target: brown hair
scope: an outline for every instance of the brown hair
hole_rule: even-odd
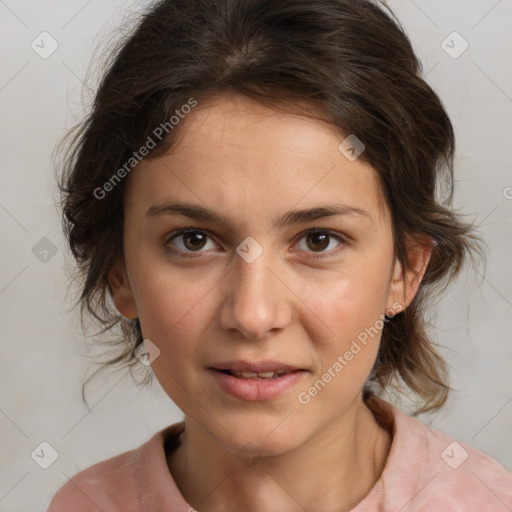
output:
[[[66,144],[58,179],[64,231],[77,264],[72,273],[79,282],[82,328],[85,311],[103,327],[99,334],[120,326],[120,337],[103,341],[118,350],[102,367],[117,365],[132,368],[138,363],[133,353],[143,340],[139,321],[121,318],[109,300],[108,274],[114,262],[123,257],[123,192],[126,180],[119,180],[101,199],[97,191],[144,145],[157,126],[167,126],[166,137],[148,152],[147,159],[161,154],[171,147],[180,126],[169,127],[169,118],[192,98],[199,102],[220,94],[238,92],[259,102],[289,111],[308,112],[336,125],[344,134],[354,134],[367,146],[360,156],[376,169],[391,215],[396,256],[407,269],[407,240],[426,236],[436,240],[431,259],[417,295],[405,311],[389,319],[383,329],[380,349],[369,383],[384,389],[408,387],[423,401],[417,412],[439,409],[446,401],[448,390],[446,365],[426,331],[425,308],[435,289],[456,277],[468,255],[480,249],[471,226],[452,211],[454,135],[452,125],[436,92],[420,77],[422,68],[403,29],[385,4],[362,0],[160,0],[142,15],[135,29],[112,50],[89,115],[61,142]],[[365,399],[372,393],[367,385]]]

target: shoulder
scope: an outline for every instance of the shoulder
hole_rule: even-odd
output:
[[[168,468],[166,460],[166,449],[173,450],[179,443],[179,437],[184,428],[184,421],[169,426],[157,432],[148,440],[137,448],[115,456],[86,468],[72,477],[65,476],[69,479],[54,495],[46,512],[128,512],[138,512],[142,510],[170,509],[169,504],[176,503],[180,496]]]
[[[512,510],[512,473],[490,456],[462,442],[457,441],[426,425],[419,420],[406,415],[397,408],[393,408],[395,437],[390,455],[390,462],[387,472],[388,485],[397,489],[395,499],[399,501],[404,499],[403,489],[404,481],[408,487],[411,501],[408,510],[428,511],[432,510],[494,512]]]
[[[122,495],[130,504],[135,501],[133,496],[128,495],[133,492],[133,485],[129,485],[133,480],[133,460],[137,450],[131,450],[93,465],[68,478],[67,482],[55,493],[46,512],[107,512],[115,506],[114,497]]]
[[[174,482],[166,461],[166,450],[174,450],[180,443],[179,437],[184,429],[184,422],[179,422],[160,430],[139,447],[93,465],[70,478],[57,492],[53,497],[46,512],[129,512],[140,512],[140,510],[173,510],[177,503],[182,509],[186,504]]]

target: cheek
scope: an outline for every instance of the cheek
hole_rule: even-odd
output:
[[[160,350],[160,354],[152,363],[152,369],[156,378],[166,393],[183,412],[192,415],[199,414],[193,408],[195,403],[204,403],[202,396],[204,389],[201,384],[197,370],[197,362],[201,360],[201,347],[204,351],[204,333],[209,320],[208,291],[212,287],[194,283],[193,285],[184,283],[177,278],[165,280],[161,279],[155,280],[148,279],[138,292],[138,296],[144,305],[139,315],[139,319],[144,337],[154,342]]]
[[[339,273],[326,283],[321,294],[310,294],[305,296],[315,297],[312,309],[319,312],[321,317],[335,334],[331,333],[331,337],[335,336],[339,340],[344,340],[356,336],[361,331],[374,325],[385,311],[389,286],[388,272],[381,269],[364,265],[359,265],[341,273]]]
[[[144,337],[153,340],[159,347],[161,351],[173,356],[166,358],[170,363],[180,359],[181,353],[190,352],[194,347],[194,341],[204,329],[204,325],[208,322],[208,295],[213,285],[204,278],[195,275],[192,283],[186,273],[175,269],[172,273],[167,269],[160,269],[155,266],[139,275],[137,288],[135,294],[141,327]]]
[[[299,412],[304,415],[334,419],[341,410],[345,410],[359,395],[370,374],[379,350],[383,322],[384,294],[366,278],[365,283],[369,286],[362,286],[356,275],[341,279],[324,294],[322,300],[317,301],[315,310],[322,313],[322,318],[332,331],[329,337],[313,339],[318,360],[318,367],[307,384],[300,389],[297,398]]]
[[[350,271],[339,273],[323,286],[323,293],[314,295],[310,293],[308,297],[316,297],[310,309],[317,313],[329,328],[329,336],[313,338],[316,343],[316,349],[320,362],[319,374],[314,377],[328,384],[329,389],[324,395],[325,399],[334,400],[348,399],[352,392],[358,392],[364,386],[375,360],[379,348],[386,304],[388,287],[388,273],[380,269],[363,264],[351,267]]]

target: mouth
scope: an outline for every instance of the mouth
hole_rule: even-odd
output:
[[[265,379],[273,379],[278,378],[293,372],[282,370],[276,371],[260,372],[238,371],[235,370],[211,368],[225,374],[246,379],[258,379],[256,378]],[[293,370],[296,371],[302,371],[300,370]]]
[[[243,361],[228,361],[210,366],[208,369],[221,390],[240,400],[249,401],[264,401],[274,399],[295,387],[305,376],[307,370],[275,361],[265,361],[254,363]]]

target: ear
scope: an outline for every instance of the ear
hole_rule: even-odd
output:
[[[124,261],[118,260],[112,267],[109,273],[108,278],[109,286],[113,302],[118,312],[127,319],[133,319],[138,317],[136,305],[131,286],[128,277]]]
[[[404,269],[398,259],[395,260],[388,299],[387,311],[391,310],[397,313],[405,310],[415,297],[428,265],[433,247],[433,240],[428,237],[424,237],[408,241],[408,247],[409,269]]]

